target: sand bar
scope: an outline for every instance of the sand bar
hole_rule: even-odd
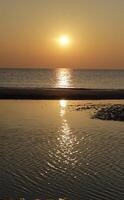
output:
[[[85,99],[89,100],[92,99],[96,100],[99,99],[124,99],[124,89],[93,89],[75,88],[17,88],[9,87],[11,88],[4,87],[0,87],[0,99],[72,99],[76,100]]]

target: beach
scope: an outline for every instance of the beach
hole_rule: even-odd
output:
[[[36,0],[0,0],[0,200],[124,200],[124,0],[112,0],[108,1],[100,0],[52,0]]]
[[[84,99],[82,100],[88,99],[86,100],[91,99],[93,100],[98,99],[124,99],[124,89],[95,89],[77,88],[33,88],[27,87],[21,88],[23,87],[18,88],[14,87],[0,87],[0,99],[70,99],[77,100]]]

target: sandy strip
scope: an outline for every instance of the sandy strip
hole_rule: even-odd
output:
[[[94,99],[94,100],[101,99],[124,99],[124,89],[93,89],[75,88],[34,88],[14,88],[0,87],[0,99],[73,99],[78,100],[83,99],[87,100]]]

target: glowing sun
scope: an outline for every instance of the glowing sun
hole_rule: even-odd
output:
[[[59,40],[59,44],[62,46],[67,46],[70,42],[70,40],[68,36],[64,35],[62,36],[60,36]]]

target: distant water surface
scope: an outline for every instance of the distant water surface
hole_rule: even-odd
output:
[[[59,68],[57,69],[0,69],[0,87],[38,87],[42,88],[44,87],[53,88],[57,87],[58,88],[65,88],[69,87],[78,88],[91,88],[118,89],[124,89],[124,70],[89,70],[73,69],[63,68]]]
[[[2,100],[0,102],[0,185],[0,199],[8,196],[19,200],[19,197],[23,197],[28,200],[39,199],[57,200],[66,197],[70,200],[124,200],[124,159],[123,155],[124,151],[124,123],[122,122],[106,121],[91,119],[88,110],[80,111],[73,109],[75,105],[84,105],[88,101],[68,101],[64,100],[56,101],[49,100],[49,101],[42,100],[38,101]],[[91,104],[102,103],[111,103],[116,101],[90,101]],[[123,99],[122,101],[118,101],[115,103],[124,103]]]

